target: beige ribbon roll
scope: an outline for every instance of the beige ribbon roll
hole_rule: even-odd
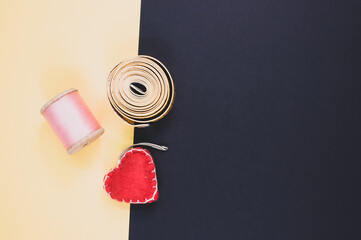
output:
[[[162,118],[169,112],[173,105],[175,93],[173,80],[169,72],[163,64],[158,60],[149,56],[141,55],[121,62],[113,69],[109,75],[107,82],[107,91],[108,99],[113,109],[117,115],[127,123],[136,127],[148,127],[150,122],[154,122]]]

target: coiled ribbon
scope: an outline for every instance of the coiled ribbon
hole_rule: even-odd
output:
[[[173,104],[175,94],[173,81],[169,72],[163,64],[155,58],[148,56],[141,55],[130,59],[126,60],[118,64],[110,73],[107,82],[107,91],[108,99],[113,109],[119,117],[129,124],[136,127],[148,127],[150,122],[154,122],[164,117],[170,110]]]

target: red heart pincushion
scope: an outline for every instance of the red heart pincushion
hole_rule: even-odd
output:
[[[110,197],[119,201],[123,202],[136,204],[145,203],[149,203],[158,200],[158,190],[155,166],[151,155],[147,150],[140,148],[133,148],[126,152],[119,161],[117,166],[104,176],[104,188]]]

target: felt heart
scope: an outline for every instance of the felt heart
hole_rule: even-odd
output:
[[[136,204],[149,203],[158,200],[158,190],[156,172],[155,166],[151,155],[147,150],[140,148],[134,148],[127,151],[120,159],[117,166],[111,170],[104,176],[104,188],[110,197],[116,200],[123,202]]]

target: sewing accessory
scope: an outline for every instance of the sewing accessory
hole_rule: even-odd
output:
[[[68,154],[72,154],[80,150],[104,133],[104,129],[100,125],[91,112],[81,97],[76,89],[69,89],[59,94],[46,103],[41,109],[40,111],[64,146],[67,150]]]
[[[108,99],[113,109],[117,115],[127,123],[136,127],[148,127],[149,123],[157,121],[165,116],[170,110],[173,104],[175,95],[172,77],[166,67],[159,61],[153,57],[141,55],[124,61],[118,64],[110,73],[107,82],[107,91]]]
[[[152,202],[157,200],[159,196],[158,189],[158,185],[155,166],[153,160],[153,159],[148,150],[135,146],[140,146],[142,145],[152,147],[159,150],[165,151],[169,148],[150,143],[138,143],[127,148],[120,154],[117,166],[107,173],[104,178],[104,189],[111,198],[122,202],[136,204],[143,204]]]

